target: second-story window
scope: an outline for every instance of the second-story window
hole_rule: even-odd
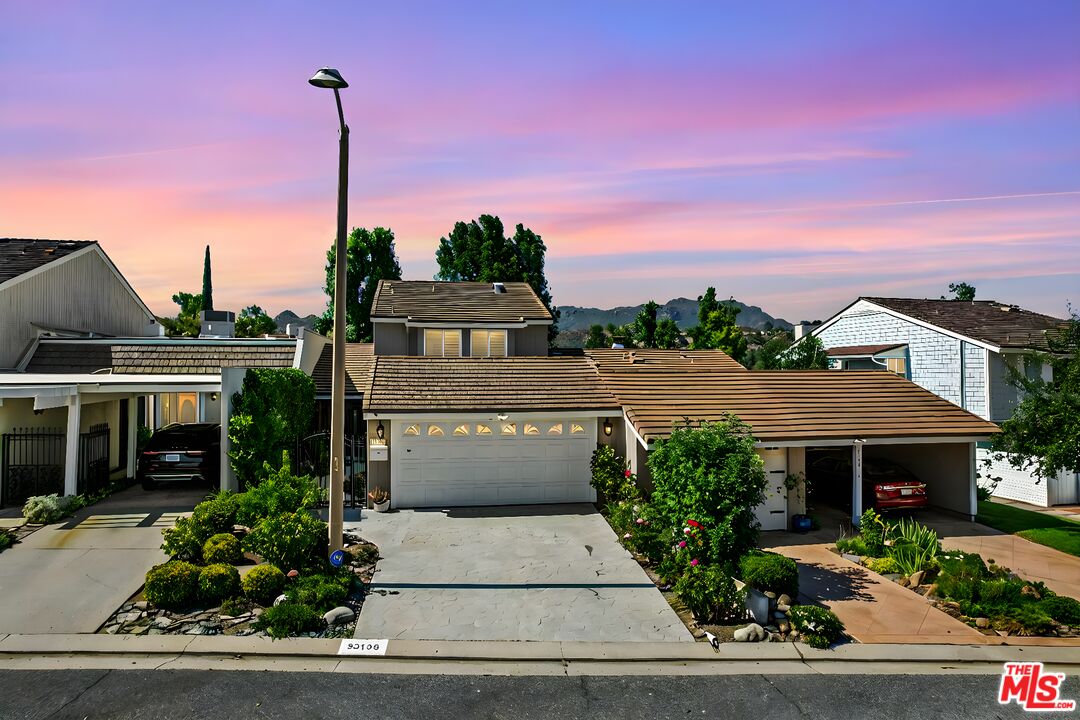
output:
[[[459,357],[461,353],[461,330],[454,330],[424,329],[424,355],[436,357]]]
[[[471,356],[476,357],[507,356],[507,341],[506,330],[496,330],[474,329],[471,333]]]

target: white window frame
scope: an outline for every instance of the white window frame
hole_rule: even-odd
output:
[[[470,330],[470,355],[473,357],[493,357],[491,350],[491,342],[492,334],[501,334],[503,354],[494,357],[504,357],[508,355],[508,337],[507,330],[503,329],[477,328]],[[483,333],[487,342],[481,343],[483,346],[483,352],[478,352],[477,336],[482,333]]]
[[[445,335],[448,333],[456,333],[458,340],[458,355],[449,357],[462,357],[462,331],[458,329],[423,328],[422,338],[423,342],[422,355],[429,357],[447,357],[445,350]],[[427,351],[427,332],[439,332],[441,341],[440,355],[429,355]]]

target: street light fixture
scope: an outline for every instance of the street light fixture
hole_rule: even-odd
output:
[[[346,286],[346,254],[349,129],[345,122],[339,91],[349,86],[336,69],[323,67],[308,82],[315,87],[333,90],[340,124],[337,226],[335,245],[335,275],[332,370],[329,511],[329,553],[343,548],[344,442],[344,399],[346,314],[345,310]]]

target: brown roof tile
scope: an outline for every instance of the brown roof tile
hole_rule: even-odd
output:
[[[369,343],[347,343],[345,356],[346,376],[345,392],[349,395],[366,393],[370,389],[372,372],[374,364],[373,345]],[[332,368],[333,346],[328,343],[324,348],[312,374],[318,395],[330,395],[332,388]]]
[[[370,391],[364,398],[364,412],[438,412],[617,409],[619,405],[601,383],[592,364],[583,357],[435,358],[427,357],[377,356]]]
[[[901,298],[863,297],[862,299],[952,332],[999,347],[1049,349],[1046,336],[1060,331],[1067,321],[1062,319],[1025,310],[1016,306],[989,300],[966,301]]]
[[[721,350],[671,350],[649,349],[586,349],[583,354],[592,359],[601,372],[646,372],[656,370],[666,370],[688,372],[723,371],[747,371],[744,367]]]
[[[415,321],[476,323],[495,322],[549,321],[553,318],[532,288],[525,282],[505,282],[505,293],[495,293],[492,283],[467,282],[380,280],[372,305],[371,318],[410,318]]]
[[[219,374],[222,367],[292,367],[296,341],[238,340],[159,340],[145,341],[120,339],[110,342],[82,339],[43,339],[26,367],[26,373],[92,373],[109,369],[115,374]]]

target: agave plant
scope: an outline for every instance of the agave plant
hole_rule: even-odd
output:
[[[940,549],[940,543],[936,532],[917,522],[904,518],[895,526],[890,555],[896,562],[902,574],[910,575],[921,570],[926,570],[933,566]]]

